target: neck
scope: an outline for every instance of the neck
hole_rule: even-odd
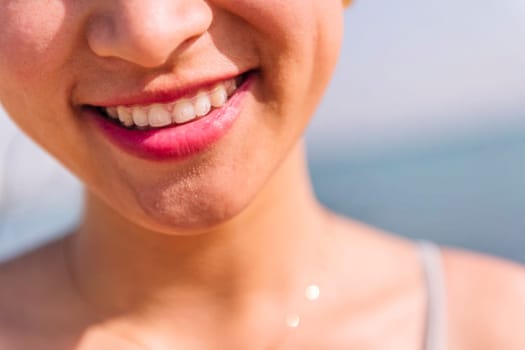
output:
[[[99,310],[110,312],[126,312],[143,306],[147,302],[167,304],[176,299],[179,306],[183,300],[209,305],[226,304],[238,306],[250,298],[263,295],[282,301],[297,292],[296,287],[312,280],[312,270],[319,262],[327,227],[327,215],[316,202],[308,179],[303,148],[300,144],[291,153],[250,206],[235,218],[208,232],[197,236],[185,236],[169,235],[143,230],[120,216],[91,194],[87,194],[85,220],[68,245],[69,264],[78,288]]]

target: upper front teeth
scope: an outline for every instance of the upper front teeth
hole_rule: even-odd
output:
[[[137,126],[142,128],[147,127],[161,127],[169,125],[173,123],[185,123],[199,117],[205,116],[210,112],[212,108],[218,108],[223,106],[231,95],[235,92],[237,85],[234,79],[216,85],[213,89],[206,91],[202,91],[192,98],[184,98],[177,101],[165,104],[155,104],[147,106],[133,106],[129,107],[125,106],[111,107],[105,108],[107,115],[114,119],[118,119],[121,123],[127,127]]]
[[[171,114],[161,105],[156,105],[152,107],[151,107],[149,111],[148,116],[149,124],[153,127],[162,127],[171,124]]]

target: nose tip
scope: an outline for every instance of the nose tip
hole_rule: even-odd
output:
[[[211,24],[212,18],[211,10],[204,1],[186,1],[182,0],[150,1],[117,0],[115,5],[93,16],[89,23],[87,31],[87,40],[90,48],[98,57],[110,57],[117,58],[148,68],[158,67],[166,63],[174,52],[186,42],[205,33]]]

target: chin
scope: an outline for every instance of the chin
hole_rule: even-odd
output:
[[[249,205],[254,199],[255,191],[239,191],[234,188],[222,186],[218,184],[202,186],[194,186],[178,183],[156,191],[149,190],[138,197],[138,203],[143,216],[140,225],[148,229],[165,234],[176,235],[199,235],[213,230],[239,216]]]

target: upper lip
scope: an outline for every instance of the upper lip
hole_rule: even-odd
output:
[[[149,86],[146,88],[129,92],[117,93],[112,94],[106,93],[106,97],[95,99],[80,104],[82,105],[100,107],[104,108],[122,106],[145,105],[160,103],[168,103],[184,97],[196,95],[201,90],[206,90],[221,82],[236,78],[247,72],[238,72],[231,74],[226,74],[219,77],[199,79],[186,84],[180,82],[173,79],[172,83],[163,84],[162,86],[153,87]]]

